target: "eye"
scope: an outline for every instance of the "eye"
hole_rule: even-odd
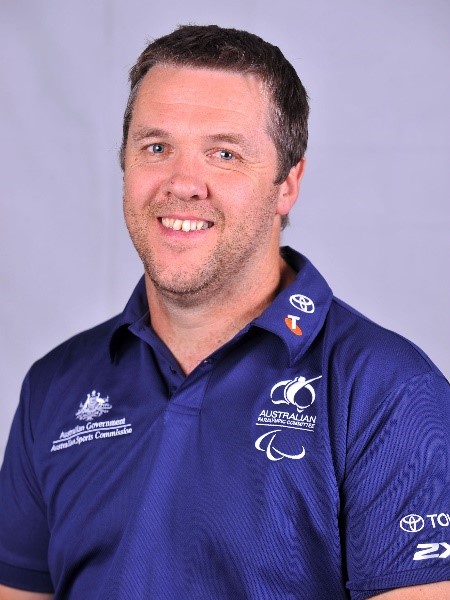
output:
[[[155,143],[148,146],[148,151],[153,154],[160,154],[164,153],[165,149],[165,148],[164,144],[159,143]]]
[[[233,159],[234,158],[234,154],[231,152],[227,150],[220,150],[219,153],[220,158],[228,161]]]

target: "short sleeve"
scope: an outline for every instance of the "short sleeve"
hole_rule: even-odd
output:
[[[23,384],[20,402],[14,418],[0,474],[0,582],[11,587],[30,591],[51,593],[53,588],[48,569],[47,558],[49,539],[49,534],[46,517],[46,512],[35,473],[33,462],[33,436],[30,415],[30,400],[29,377],[28,375]]]
[[[378,402],[370,402],[370,393],[365,398],[367,405],[359,407],[354,399],[350,408],[346,473],[342,490],[343,506],[343,524],[349,588],[352,600],[363,600],[377,593],[399,587],[423,584],[450,579],[450,400],[448,383],[439,373],[430,372],[411,378]]]

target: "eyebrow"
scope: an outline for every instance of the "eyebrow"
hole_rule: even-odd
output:
[[[258,149],[252,144],[250,139],[246,136],[238,133],[218,133],[207,136],[208,140],[217,144],[231,144],[241,149],[248,156],[254,156],[258,153]]]
[[[132,133],[132,140],[136,142],[140,141],[147,138],[166,138],[170,136],[169,132],[165,130],[158,128],[151,128],[141,127]]]
[[[212,142],[219,143],[223,142],[241,146],[246,147],[248,146],[248,142],[245,136],[239,134],[219,133],[217,134],[212,134],[207,136],[207,139]]]
[[[248,139],[244,135],[237,133],[227,133],[219,133],[207,135],[206,138],[209,142],[218,144],[225,143],[239,146],[248,151],[250,151],[250,147]],[[170,138],[170,133],[169,131],[159,128],[140,127],[132,133],[131,137],[134,142],[139,142],[145,139],[152,138]]]

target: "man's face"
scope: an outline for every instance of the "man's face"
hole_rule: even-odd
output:
[[[277,155],[275,147],[267,132],[268,103],[258,79],[253,76],[213,70],[166,67],[155,67],[147,73],[141,84],[132,115],[125,154],[124,189],[124,209],[127,226],[134,244],[144,264],[147,276],[160,291],[188,300],[201,294],[223,291],[231,285],[241,285],[266,265],[278,250],[280,214],[287,212],[280,187],[273,185],[277,169]]]

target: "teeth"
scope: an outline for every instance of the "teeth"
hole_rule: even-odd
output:
[[[182,231],[186,232],[206,229],[211,226],[207,221],[199,220],[185,220],[162,217],[161,222],[164,227],[178,231]]]

